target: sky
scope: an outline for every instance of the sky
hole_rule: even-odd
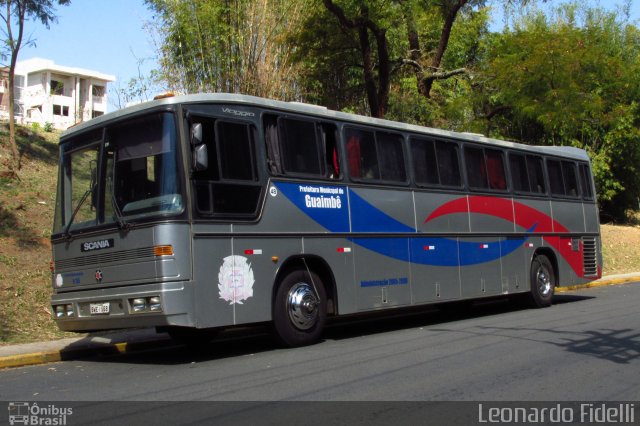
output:
[[[130,79],[137,76],[139,63],[144,76],[156,67],[155,50],[150,36],[143,25],[151,20],[152,15],[142,0],[71,0],[69,6],[57,6],[58,22],[51,25],[49,31],[38,22],[28,21],[25,27],[25,34],[35,40],[35,46],[21,49],[18,60],[22,60],[37,57],[53,60],[57,65],[82,68],[113,75],[118,80],[110,87],[125,87]],[[491,29],[495,31],[501,31],[504,25],[502,0],[488,0],[489,5],[493,6],[493,21]],[[612,9],[623,1],[587,0],[586,3]],[[631,0],[631,19],[637,23],[640,18],[640,0]],[[560,4],[561,0],[548,0],[546,6]],[[113,105],[109,105],[109,110],[114,109]]]
[[[150,20],[152,16],[142,0],[72,0],[68,6],[57,6],[56,11],[58,22],[51,24],[48,30],[40,22],[30,21],[25,24],[25,35],[35,40],[35,47],[22,47],[17,60],[24,60],[36,57],[53,60],[56,65],[82,68],[115,76],[117,80],[111,87],[120,84],[125,87],[130,78],[138,76],[138,63],[142,61],[141,69],[145,74],[156,66],[155,49],[144,27],[144,23]],[[109,110],[116,109],[110,104]]]

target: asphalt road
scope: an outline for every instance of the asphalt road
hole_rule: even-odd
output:
[[[265,334],[218,339],[199,352],[177,347],[119,356],[109,356],[0,371],[0,401],[345,401],[447,401],[456,400],[513,401],[640,400],[640,283],[561,293],[552,307],[544,309],[529,309],[517,303],[501,301],[472,306],[456,305],[449,309],[345,321],[330,326],[320,344],[304,348],[282,349]]]

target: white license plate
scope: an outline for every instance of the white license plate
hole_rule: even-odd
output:
[[[91,315],[100,314],[109,314],[110,310],[110,305],[109,301],[104,303],[91,303],[90,306],[90,313]]]

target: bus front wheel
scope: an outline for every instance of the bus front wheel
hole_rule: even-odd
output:
[[[531,266],[531,294],[530,298],[533,306],[538,307],[547,307],[551,305],[556,284],[555,272],[550,260],[545,255],[537,255],[533,260]]]
[[[318,341],[323,330],[326,319],[327,303],[325,290],[323,284],[318,275],[313,272],[304,270],[294,270],[285,276],[280,282],[275,297],[273,309],[273,321],[276,334],[280,341],[284,344],[291,347],[302,346],[312,344]]]

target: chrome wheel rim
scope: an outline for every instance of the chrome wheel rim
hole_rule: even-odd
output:
[[[317,321],[319,313],[319,301],[313,289],[307,283],[296,283],[289,291],[287,298],[287,310],[289,318],[296,328],[303,330],[307,330],[314,326]]]
[[[553,289],[552,283],[550,277],[549,271],[544,266],[540,266],[537,271],[536,276],[536,280],[538,291],[541,296],[546,297],[550,295]]]

